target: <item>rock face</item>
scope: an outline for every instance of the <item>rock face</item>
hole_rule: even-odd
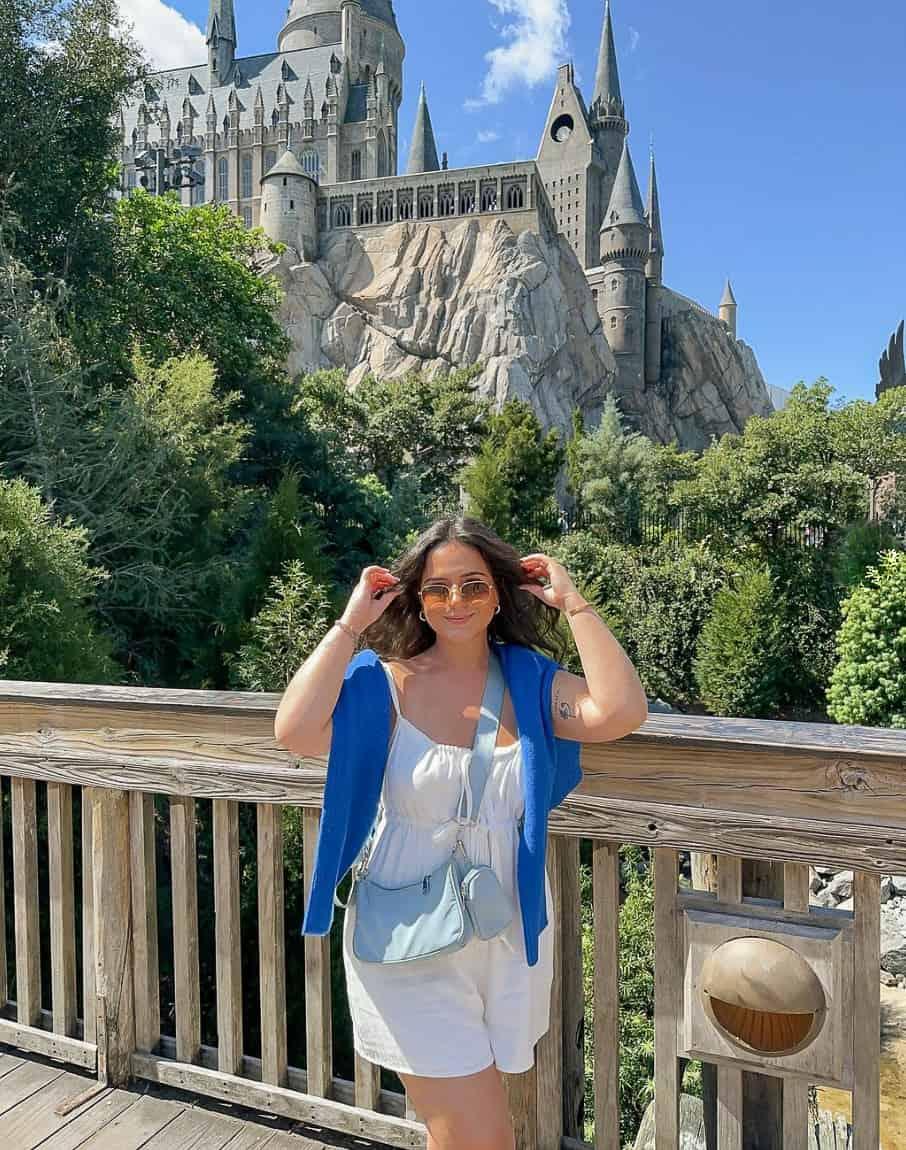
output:
[[[318,264],[295,264],[285,256],[268,269],[280,277],[285,290],[284,325],[294,346],[289,367],[292,374],[335,365],[348,371],[352,388],[368,374],[391,379],[417,370],[431,376],[474,363],[485,365],[479,381],[480,393],[500,403],[514,396],[531,402],[543,424],[570,431],[572,411],[577,406],[595,423],[616,371],[586,279],[570,248],[529,231],[515,235],[502,220],[488,225],[472,219],[446,230],[439,226],[401,223],[369,236],[346,231],[333,234]]]
[[[449,224],[403,223],[359,233],[351,229],[331,233],[318,263],[300,263],[291,249],[265,269],[279,278],[285,290],[283,322],[293,346],[289,367],[292,374],[328,367],[344,368],[353,388],[368,374],[391,379],[417,370],[429,376],[480,362],[479,391],[498,404],[514,396],[531,402],[543,425],[570,435],[573,409],[580,408],[589,427],[597,424],[606,394],[616,388],[616,367],[586,275],[566,241],[527,231],[515,234],[503,220],[469,219]],[[638,429],[659,443],[676,439],[683,450],[706,447],[711,436],[740,430],[752,413],[767,415],[773,410],[769,393],[749,347],[734,340],[718,321],[670,292],[664,324],[664,370],[661,382],[636,394],[618,395],[622,410]]]

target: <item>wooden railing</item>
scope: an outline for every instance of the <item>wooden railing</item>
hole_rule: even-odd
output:
[[[404,1147],[425,1147],[427,1134],[402,1093],[381,1089],[379,1068],[356,1056],[353,1081],[333,1072],[330,937],[305,937],[305,1069],[288,1065],[285,974],[283,805],[303,808],[303,885],[310,883],[326,767],[324,759],[295,762],[272,739],[277,696],[0,682],[0,779],[10,778],[13,885],[14,995],[9,994],[4,931],[0,935],[0,1042],[76,1064],[115,1084],[134,1076]],[[624,741],[583,747],[583,781],[551,815],[548,863],[554,905],[555,971],[549,1030],[537,1044],[534,1068],[506,1079],[520,1150],[583,1146],[584,1050],[579,841],[593,840],[593,1144],[600,1150],[619,1150],[619,843],[652,847],[655,883],[655,1103],[658,1150],[677,1148],[681,1058],[703,1057],[717,1064],[719,1150],[741,1150],[743,1076],[755,1072],[783,1078],[783,1146],[805,1150],[807,1084],[841,1085],[853,1093],[854,1150],[877,1150],[879,1143],[879,874],[906,871],[906,739],[896,731],[657,715]],[[777,934],[803,949],[827,995],[827,1018],[816,1045],[790,1057],[740,1048],[702,1021],[695,963],[700,943],[733,935]],[[239,817],[242,804],[253,804],[256,817],[260,1058],[245,1053],[241,975]],[[217,1046],[202,1044],[196,802],[211,802]],[[155,796],[168,805],[175,1037],[161,1034]],[[853,911],[808,906],[808,862],[854,868],[856,875]],[[717,891],[687,890],[678,885],[678,851],[714,852],[720,859]],[[782,862],[785,884],[783,900],[743,895],[742,859]],[[42,998],[41,912],[49,924],[49,1006]],[[47,850],[47,905],[39,902],[39,852]],[[82,851],[76,859],[73,832],[81,825]],[[0,900],[5,865],[0,835]]]

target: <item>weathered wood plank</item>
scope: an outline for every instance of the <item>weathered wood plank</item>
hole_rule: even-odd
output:
[[[328,1096],[333,1074],[330,934],[321,936],[311,935],[305,937],[306,1062],[309,1076],[310,1092],[320,1096]],[[303,812],[303,851],[305,900],[307,906],[314,868],[314,863],[320,823],[320,811],[306,808]],[[366,1072],[363,1076],[363,1086],[367,1089],[370,1075]]]
[[[562,885],[561,878],[564,865],[565,840],[556,836],[548,839],[549,876],[551,900],[548,917],[553,934],[553,950],[555,958],[551,991],[549,1028],[536,1044],[535,1056],[538,1095],[537,1118],[539,1150],[559,1150],[563,1129],[563,1013],[562,963],[559,959],[562,952]]]
[[[619,1061],[620,1039],[619,1010],[619,846],[597,840],[593,844],[592,866],[593,874],[594,959],[593,987],[594,1005],[594,1136],[596,1150],[620,1150]]]
[[[783,1123],[783,1150],[808,1150],[808,1083],[785,1078],[782,1089]],[[784,864],[784,909],[807,912],[809,907],[809,869],[806,865]]]
[[[216,1115],[204,1110],[186,1109],[164,1128],[142,1145],[142,1150],[222,1150],[241,1129],[240,1124],[234,1120]]]
[[[87,1043],[72,1037],[57,1034],[35,1027],[30,1027],[5,1019],[0,1019],[0,1041],[25,1052],[38,1054],[90,1070],[95,1072],[97,1065],[97,1047],[92,1043]]]
[[[139,1150],[144,1147],[150,1138],[169,1127],[183,1111],[183,1107],[168,1101],[145,1095],[136,1098],[135,1103],[122,1111],[107,1125],[91,1137],[85,1146],[85,1150]]]
[[[285,1086],[287,1073],[284,895],[283,838],[282,809],[279,805],[258,804],[257,814],[258,910],[262,1068],[263,1081],[276,1086]]]
[[[136,1102],[136,1095],[123,1090],[108,1089],[85,1106],[66,1115],[57,1116],[52,1113],[42,1113],[40,1125],[36,1123],[36,1132],[40,1133],[42,1125],[47,1128],[47,1136],[52,1138],[51,1142],[33,1141],[32,1147],[40,1146],[42,1150],[80,1150],[87,1145],[95,1146],[90,1140],[94,1134],[105,1129]],[[70,1081],[69,1088],[72,1094],[78,1094],[80,1087]],[[54,1118],[60,1125],[53,1125]]]
[[[381,1068],[379,1064],[373,1063],[366,1059],[356,1051],[354,1055],[354,1105],[360,1108],[374,1110],[379,1109],[380,1085]],[[335,1097],[331,1082],[331,1090],[326,1096]]]
[[[561,876],[561,927],[563,1072],[563,1132],[566,1137],[580,1138],[583,1134],[585,1078],[584,1069],[584,995],[580,882],[580,844],[577,838],[560,838],[563,861]]]
[[[32,780],[13,778],[11,786],[11,799],[13,846],[14,912],[16,967],[16,995],[19,1023],[30,1026],[35,1025],[40,1017],[41,1003],[41,957],[40,952],[36,806],[36,784]]]
[[[317,1098],[288,1089],[234,1077],[200,1067],[171,1062],[156,1056],[136,1053],[133,1057],[133,1070],[136,1076],[219,1100],[266,1111],[291,1119],[320,1124],[328,1128],[410,1150],[426,1150],[427,1134],[424,1125],[388,1115],[364,1111],[334,1100]]]
[[[106,1089],[101,1095],[97,1095],[84,1105],[65,1114],[56,1114],[56,1107],[64,1105],[85,1089],[86,1079],[64,1072],[41,1091],[0,1116],[0,1144],[18,1150],[33,1150],[88,1111],[111,1092]],[[56,1143],[52,1141],[46,1150],[54,1150]],[[109,1108],[104,1108],[103,1113],[109,1118]],[[104,1123],[100,1120],[97,1127]]]
[[[65,784],[47,784],[51,965],[54,1030],[60,1035],[71,1035],[75,1033],[76,1010],[76,947],[75,942],[72,787]]]
[[[196,828],[195,800],[175,795],[170,801],[174,966],[174,979],[177,1049],[180,1062],[194,1062],[197,1058],[201,1042]]]
[[[64,1073],[61,1068],[25,1060],[21,1065],[0,1079],[0,1115],[5,1114],[49,1085]]]
[[[878,875],[856,872],[854,876],[854,911],[855,915],[853,1024],[854,1086],[852,1094],[853,1116],[853,1150],[875,1150],[880,1140],[880,1039],[881,1017],[879,970],[880,962],[880,887]]]
[[[515,1135],[515,1143],[518,1150],[539,1150],[537,1112],[538,1108],[537,1062],[526,1072],[519,1074],[501,1074],[513,1122]]]
[[[216,982],[219,1069],[230,1074],[240,1074],[243,1050],[240,896],[239,809],[238,804],[216,799],[213,804],[213,830]]]
[[[653,860],[654,886],[655,977],[654,998],[655,1024],[655,1122],[657,1150],[677,1150],[679,1143],[679,1115],[680,1093],[679,1065],[677,1057],[680,1004],[679,988],[682,969],[682,950],[679,940],[676,902],[678,867],[677,852],[657,847]]]
[[[0,923],[5,924],[7,920],[6,915],[6,856],[4,822],[4,803],[2,791],[0,789]],[[9,999],[9,984],[8,980],[6,932],[5,927],[0,930],[0,1008],[4,1007]]]
[[[135,1044],[135,1032],[130,861],[129,797],[125,792],[95,790],[92,795],[93,894],[96,985],[96,1012],[98,1032],[98,1076],[101,1082],[116,1086],[128,1081],[131,1055]]]
[[[93,830],[93,789],[84,786],[81,791],[82,879],[82,941],[83,1037],[86,1042],[95,1043],[97,1034],[96,1011],[96,964],[94,930]]]
[[[160,1004],[154,795],[130,791],[131,883],[135,985],[135,1024],[137,1049],[150,1052],[156,1048],[160,1038]]]
[[[739,1068],[723,1065],[717,1065],[717,1133],[719,1150],[743,1150],[744,1110],[744,1094],[743,1073]],[[718,855],[717,860],[717,894],[720,901],[727,904],[739,904],[743,896],[743,859],[728,855]]]

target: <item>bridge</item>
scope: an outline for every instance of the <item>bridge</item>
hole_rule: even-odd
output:
[[[0,1049],[0,1133],[18,1148],[207,1148],[363,1146],[426,1147],[426,1132],[404,1093],[358,1054],[343,1077],[334,1065],[331,936],[297,939],[301,916],[285,925],[285,807],[300,810],[302,888],[310,883],[327,767],[323,759],[296,760],[273,741],[276,695],[0,681],[0,772],[4,817],[0,851]],[[618,742],[582,747],[583,781],[551,815],[548,857],[557,956],[548,1031],[537,1044],[534,1068],[505,1079],[520,1150],[619,1150],[619,845],[632,842],[651,849],[654,877],[656,1150],[677,1150],[683,1066],[700,1058],[715,1099],[719,1150],[746,1150],[746,1108],[757,1095],[785,1150],[807,1150],[809,1086],[824,1086],[852,1093],[853,1150],[879,1150],[880,875],[906,872],[906,735],[884,729],[653,714],[638,732]],[[809,862],[854,870],[852,909],[809,904]],[[210,940],[200,933],[198,828],[210,824],[213,923]],[[257,903],[257,988],[243,991],[242,899]],[[592,870],[592,947],[583,954],[579,859],[582,842]],[[680,881],[681,851],[716,860],[712,881],[693,887]],[[296,1034],[287,1025],[286,946],[304,948],[304,985],[289,988]],[[240,867],[240,824],[253,827],[257,864],[251,885]],[[214,952],[212,1024],[203,1009],[202,972],[208,943]],[[585,998],[591,1006],[591,1085],[586,1091]],[[169,905],[158,900],[158,875],[169,869]],[[166,855],[155,832],[163,820],[168,831]],[[173,954],[162,989],[163,951]],[[172,1017],[162,1017],[161,1000],[173,1003]],[[248,1030],[261,1037],[249,1053]]]

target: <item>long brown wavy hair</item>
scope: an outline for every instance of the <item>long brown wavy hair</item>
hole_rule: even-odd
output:
[[[436,636],[429,624],[420,618],[421,604],[418,594],[428,553],[436,546],[455,541],[474,547],[481,553],[491,573],[498,595],[501,609],[488,627],[488,640],[518,644],[544,652],[560,662],[565,656],[566,645],[559,623],[561,613],[519,586],[529,581],[520,565],[520,553],[479,520],[468,517],[443,517],[431,524],[389,569],[399,580],[404,589],[393,600],[380,618],[363,632],[359,645],[369,647],[382,658],[409,659],[434,645]]]

